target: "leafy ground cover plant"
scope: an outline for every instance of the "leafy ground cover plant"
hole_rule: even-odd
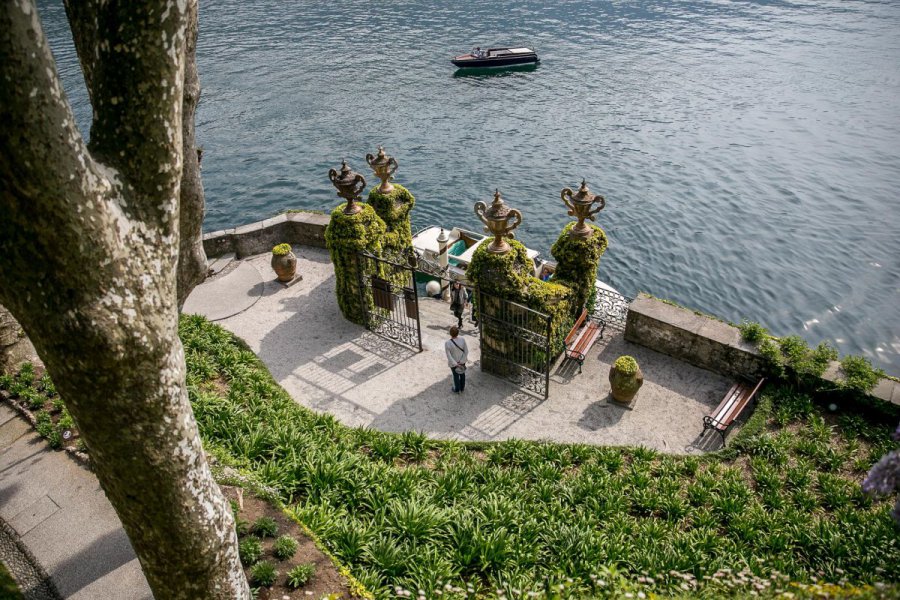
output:
[[[190,398],[207,447],[277,490],[292,512],[380,599],[398,595],[398,589],[450,596],[573,597],[655,593],[683,597],[794,593],[816,585],[856,586],[878,595],[873,583],[900,581],[900,549],[888,499],[865,502],[857,491],[863,474],[853,466],[859,456],[891,444],[888,431],[865,425],[873,439],[862,439],[843,430],[840,421],[795,391],[766,391],[760,405],[769,407],[729,453],[698,458],[666,456],[645,448],[602,448],[512,440],[490,444],[460,444],[344,427],[329,415],[318,415],[298,405],[278,386],[254,355],[225,331],[196,317],[183,317],[181,333],[187,357]],[[835,467],[831,454],[844,461]]]
[[[262,586],[269,587],[274,584],[278,574],[274,564],[266,560],[255,563],[250,570],[250,576],[251,582]]]
[[[293,557],[296,552],[298,546],[298,542],[290,536],[285,535],[279,537],[275,542],[273,546],[273,552],[278,559],[285,560]]]
[[[0,390],[6,391],[12,400],[32,413],[36,421],[35,430],[55,449],[71,446],[82,452],[86,451],[80,439],[73,419],[66,409],[48,374],[31,363],[26,362],[21,365],[15,374],[7,373],[0,375]]]
[[[295,567],[288,572],[287,579],[288,586],[296,589],[304,586],[311,578],[315,572],[315,567],[312,563],[307,563]]]

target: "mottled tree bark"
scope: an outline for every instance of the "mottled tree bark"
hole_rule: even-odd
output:
[[[63,91],[32,0],[9,0],[0,7],[0,231],[0,299],[26,330],[67,404],[92,455],[97,477],[123,523],[156,598],[249,598],[249,590],[240,565],[231,511],[210,474],[186,392],[183,351],[177,333],[177,284],[183,168],[182,107],[188,28],[195,2],[181,0],[134,2],[99,0],[71,0],[67,5],[94,112],[90,144],[84,144]]]
[[[196,46],[198,31],[198,1],[188,3],[189,16],[186,36],[185,67],[182,115],[183,155],[183,172],[181,185],[180,220],[180,241],[177,277],[177,295],[179,311],[192,290],[205,279],[208,267],[205,253],[202,242],[202,222],[204,214],[205,200],[195,139],[195,113],[200,97],[201,90],[196,62]]]

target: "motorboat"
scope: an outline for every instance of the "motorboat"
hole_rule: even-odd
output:
[[[486,68],[538,63],[539,59],[534,49],[523,47],[513,48],[490,48],[484,51],[470,53],[452,57],[451,62],[459,68]]]

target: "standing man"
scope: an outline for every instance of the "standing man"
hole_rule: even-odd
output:
[[[453,377],[453,393],[460,393],[464,391],[465,385],[466,362],[468,355],[468,349],[464,338],[458,337],[460,329],[456,326],[452,326],[449,331],[451,338],[445,342],[445,349],[448,361]]]
[[[466,306],[468,303],[468,292],[459,281],[454,281],[451,285],[450,294],[451,306],[451,310],[458,320],[457,328],[462,328],[463,323],[462,316]]]

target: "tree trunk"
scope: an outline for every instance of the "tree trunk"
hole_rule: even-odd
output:
[[[181,194],[183,98],[187,28],[197,3],[152,2],[132,3],[83,0],[66,3],[94,112],[90,145],[84,145],[64,94],[32,0],[4,3],[0,15],[0,183],[0,299],[25,329],[51,374],[92,455],[97,476],[129,536],[156,598],[250,598],[239,559],[232,515],[208,468],[186,392],[183,350],[177,335],[176,273],[179,250]]]
[[[186,37],[185,67],[182,118],[183,152],[183,172],[181,186],[180,219],[180,242],[177,278],[177,303],[180,310],[191,291],[206,278],[207,260],[202,242],[202,222],[204,214],[205,200],[195,139],[195,113],[200,97],[201,92],[196,61],[196,46],[198,31],[198,6],[195,0],[188,5],[189,16]]]

